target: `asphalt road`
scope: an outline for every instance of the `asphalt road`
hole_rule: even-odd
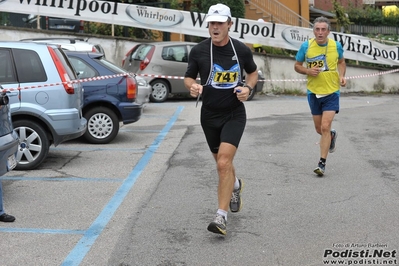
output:
[[[237,175],[245,181],[242,211],[235,214],[229,213],[226,237],[215,235],[205,230],[217,210],[216,188],[217,182],[216,169],[199,124],[199,108],[195,108],[195,101],[190,99],[175,100],[160,104],[148,104],[140,121],[123,127],[113,143],[106,145],[90,145],[77,139],[52,148],[47,159],[38,170],[30,171],[14,171],[2,177],[5,209],[18,219],[12,224],[0,223],[0,265],[84,265],[141,266],[222,265],[311,266],[340,264],[351,265],[399,265],[397,252],[399,248],[399,182],[398,178],[399,166],[399,113],[398,96],[345,96],[341,98],[341,109],[332,126],[338,131],[337,150],[328,156],[325,176],[319,179],[313,172],[319,157],[318,136],[315,132],[305,97],[262,95],[245,104],[249,120],[235,160]]]

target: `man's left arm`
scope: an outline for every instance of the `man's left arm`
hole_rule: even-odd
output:
[[[256,69],[255,71],[251,73],[247,73],[245,79],[245,85],[240,86],[242,87],[237,87],[234,92],[237,94],[237,98],[241,101],[246,101],[251,93],[251,89],[252,91],[256,85],[258,81],[258,72]],[[237,89],[238,89],[242,90],[239,92],[238,93]]]
[[[342,56],[342,58],[338,60],[338,71],[340,80],[340,84],[343,88],[346,84],[346,80],[345,78],[346,70],[346,65],[345,60]]]
[[[346,80],[345,78],[346,70],[346,65],[344,55],[344,51],[342,46],[340,42],[336,41],[338,55],[338,59],[337,68],[339,75],[340,84],[343,88],[346,84]]]
[[[246,85],[251,86],[249,87],[254,88],[256,85],[258,81],[258,71],[256,70],[253,72],[248,74],[248,72],[245,79],[245,81]]]

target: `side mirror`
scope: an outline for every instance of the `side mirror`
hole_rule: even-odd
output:
[[[2,92],[0,96],[0,105],[7,105],[9,102],[9,98],[6,94],[5,92]]]

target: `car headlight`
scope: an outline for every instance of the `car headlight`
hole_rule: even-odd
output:
[[[139,76],[137,76],[135,77],[137,82],[139,86],[146,86],[148,85],[147,81],[143,78]]]

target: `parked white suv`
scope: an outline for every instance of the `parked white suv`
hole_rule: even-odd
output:
[[[102,53],[105,57],[104,49],[98,44],[93,44],[86,41],[82,38],[34,38],[30,39],[23,39],[19,41],[30,42],[44,43],[60,45],[62,49],[74,51],[78,51],[95,52]]]

